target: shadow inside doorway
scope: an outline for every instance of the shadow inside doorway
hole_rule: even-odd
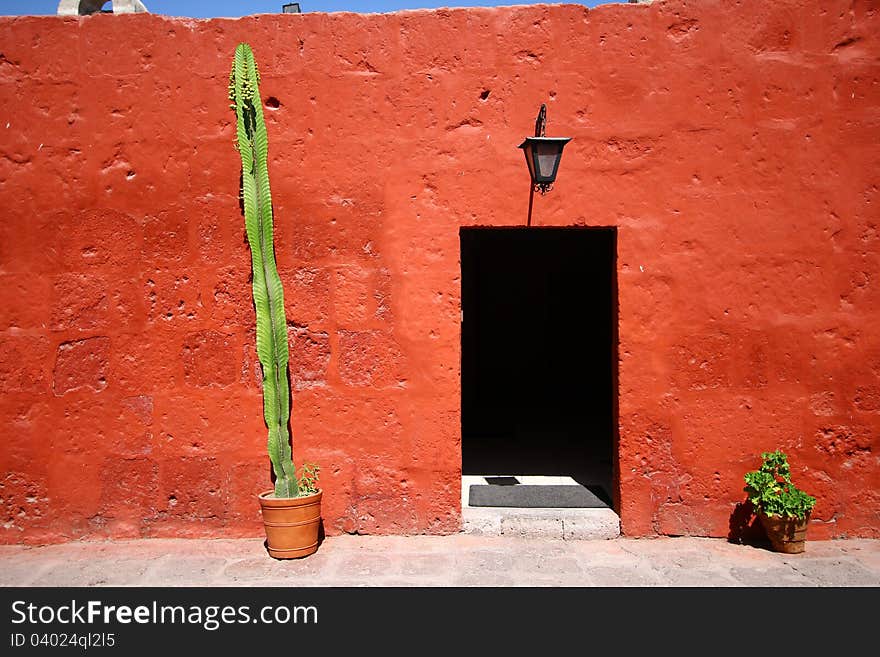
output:
[[[473,228],[461,230],[462,298],[462,470],[464,475],[537,475],[569,478],[589,489],[612,506],[615,435],[616,371],[616,233],[615,229],[575,228]]]

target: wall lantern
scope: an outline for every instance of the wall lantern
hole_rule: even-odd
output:
[[[531,224],[531,218],[534,192],[538,191],[543,195],[550,191],[557,175],[564,146],[572,139],[565,137],[546,137],[546,105],[542,104],[535,125],[535,137],[526,137],[519,148],[523,149],[531,179],[531,185],[527,226]]]

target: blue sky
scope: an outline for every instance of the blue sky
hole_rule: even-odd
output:
[[[282,5],[291,0],[141,0],[152,13],[200,18],[223,16],[230,17],[261,13],[280,13]],[[316,11],[325,12],[342,11],[365,12],[385,12],[406,9],[469,6],[490,6],[524,4],[540,4],[537,0],[316,0],[299,0],[303,12]],[[56,14],[58,0],[0,0],[0,15]],[[600,4],[606,4],[610,0],[586,0],[579,3],[590,7]]]

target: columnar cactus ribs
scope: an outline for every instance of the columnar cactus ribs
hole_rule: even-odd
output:
[[[229,97],[237,118],[237,147],[241,157],[242,195],[247,236],[252,256],[253,296],[256,313],[256,347],[263,374],[264,417],[268,430],[268,451],[275,475],[275,497],[296,497],[299,493],[288,426],[290,410],[290,395],[287,374],[289,356],[282,284],[276,268],[273,237],[273,215],[267,163],[268,140],[259,90],[259,72],[250,46],[244,42],[236,47],[229,85]]]

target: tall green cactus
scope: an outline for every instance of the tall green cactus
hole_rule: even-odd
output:
[[[253,283],[253,296],[256,312],[256,347],[263,374],[263,396],[264,416],[268,431],[268,451],[275,475],[275,497],[296,497],[299,493],[288,429],[290,409],[290,395],[287,374],[289,355],[282,283],[276,269],[273,240],[273,214],[267,162],[268,140],[259,90],[259,72],[250,46],[244,42],[236,47],[229,85],[229,97],[237,117],[237,147],[241,157],[242,193],[246,230],[252,257]]]

